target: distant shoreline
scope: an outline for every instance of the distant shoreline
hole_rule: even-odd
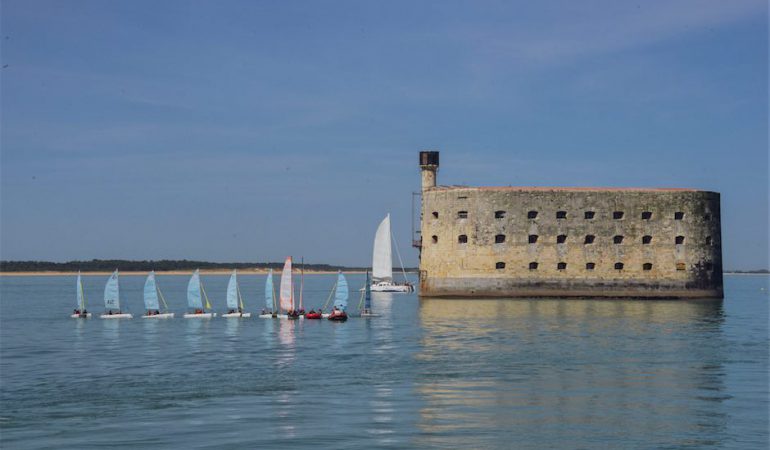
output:
[[[15,276],[27,277],[42,276],[75,276],[79,273],[75,271],[21,271],[19,272],[0,272],[0,277]],[[229,269],[200,269],[200,275],[229,275],[233,271]],[[238,269],[238,275],[266,275],[270,271],[263,269]],[[193,270],[172,270],[170,271],[155,271],[156,275],[191,275]],[[108,276],[113,273],[110,271],[80,271],[81,275],[86,276]],[[120,276],[145,276],[150,272],[146,271],[120,271]],[[315,275],[336,274],[338,271],[321,271],[305,270],[304,275]],[[342,270],[343,273],[350,274],[364,274],[366,271],[358,270]],[[280,274],[282,270],[273,270],[273,274]],[[294,273],[299,275],[300,269],[294,268]]]

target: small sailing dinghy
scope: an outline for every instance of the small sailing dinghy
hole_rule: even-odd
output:
[[[251,313],[244,312],[243,300],[240,291],[237,280],[237,271],[235,269],[230,278],[227,289],[227,302],[228,312],[221,317],[230,318],[251,318]]]
[[[397,245],[396,250],[401,264],[403,276],[405,280],[403,284],[395,283],[393,279],[392,266],[392,253],[390,216],[388,213],[378,227],[375,236],[373,251],[373,257],[372,270],[373,282],[371,285],[371,291],[378,292],[387,292],[408,293],[414,291],[414,287],[409,281],[406,275]]]
[[[174,313],[168,311],[168,307],[158,285],[157,285],[154,271],[151,271],[148,275],[144,287],[144,301],[147,312],[141,318],[148,319],[166,319],[174,317]],[[162,313],[160,309],[159,300],[162,301],[164,307]]]
[[[209,318],[216,317],[216,313],[206,312],[206,309],[211,309],[210,303],[200,278],[199,270],[197,268],[191,278],[188,284],[187,292],[188,306],[193,312],[184,313],[184,318]],[[205,297],[205,310],[203,303]]]
[[[281,274],[280,291],[280,309],[286,314],[279,314],[280,318],[296,319],[300,318],[299,312],[294,309],[294,294],[292,274],[292,257],[287,257]]]
[[[129,313],[124,313],[120,310],[119,291],[119,277],[117,268],[110,277],[105,287],[104,295],[105,309],[106,312],[100,316],[103,319],[130,319],[134,317]]]
[[[71,315],[72,318],[91,318],[91,313],[87,312],[85,304],[85,300],[80,271],[78,273],[76,284],[76,301],[77,307],[73,311]]]
[[[349,294],[347,281],[341,271],[338,274],[338,279],[336,284],[335,297],[332,311],[328,316],[328,320],[333,321],[346,321],[348,317],[345,311]]]
[[[277,317],[277,309],[275,303],[275,294],[273,280],[273,270],[270,268],[267,278],[265,286],[265,301],[266,307],[259,316],[259,318],[272,318]]]
[[[360,314],[361,317],[376,317],[379,315],[372,312],[371,297],[371,287],[370,274],[367,270],[365,284],[361,299],[359,302],[358,309],[361,311]],[[361,307],[363,302],[363,308]]]

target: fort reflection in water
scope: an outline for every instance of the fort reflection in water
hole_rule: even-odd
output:
[[[724,347],[722,302],[716,301],[496,300],[421,299],[419,313],[423,332],[421,350],[416,356],[417,362],[440,370],[421,374],[415,387],[425,403],[420,411],[420,439],[429,445],[462,446],[464,437],[474,436],[464,444],[479,446],[479,436],[489,436],[483,446],[527,448],[528,437],[541,446],[552,442],[555,447],[569,439],[573,447],[597,447],[621,437],[628,442],[656,442],[668,446],[675,435],[682,445],[708,445],[724,432]],[[492,432],[501,429],[511,430],[510,436]],[[708,443],[698,437],[708,428]]]

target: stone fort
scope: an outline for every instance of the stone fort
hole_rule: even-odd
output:
[[[717,192],[672,188],[494,187],[442,186],[436,184],[440,153],[433,151],[420,152],[422,187],[420,236],[414,245],[420,249],[420,295],[430,297],[560,297],[607,298],[723,298],[721,243],[720,196]]]

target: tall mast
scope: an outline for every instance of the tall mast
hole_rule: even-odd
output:
[[[303,309],[303,297],[304,275],[304,257],[301,257],[301,280],[300,291],[299,310],[302,311]]]

